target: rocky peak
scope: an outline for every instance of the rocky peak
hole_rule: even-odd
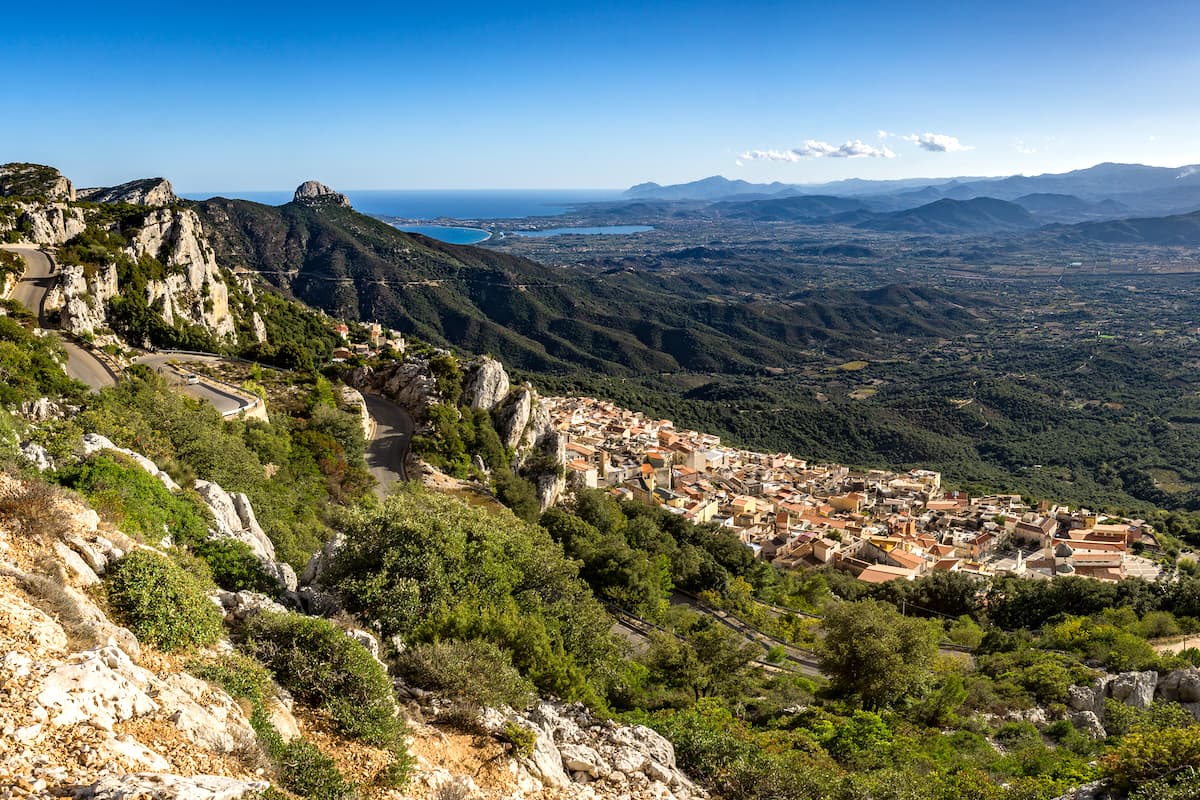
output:
[[[498,404],[509,394],[510,380],[501,362],[483,355],[468,371],[464,379],[463,399],[469,403],[472,409],[490,410]]]
[[[114,187],[95,187],[77,190],[79,199],[99,203],[125,203],[148,206],[162,206],[175,204],[180,199],[175,195],[171,183],[164,178],[158,177],[131,181]]]
[[[0,196],[21,196],[42,197],[55,202],[72,202],[76,200],[76,193],[72,183],[55,168],[49,166],[36,164],[15,162],[0,165]]]
[[[301,184],[294,193],[294,202],[310,204],[332,202],[338,205],[349,208],[351,203],[346,196],[317,181],[309,180]]]

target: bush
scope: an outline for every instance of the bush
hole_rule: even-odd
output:
[[[381,664],[374,660],[365,647],[328,620],[292,614],[262,613],[250,620],[240,633],[242,648],[269,668],[283,686],[301,700],[326,710],[343,733],[381,747],[403,746],[404,724],[397,717],[390,679]]]
[[[222,632],[222,614],[206,595],[205,588],[198,580],[169,559],[147,550],[135,550],[111,567],[105,579],[109,605],[115,616],[133,632],[139,640],[150,643],[164,651],[171,651],[210,644],[216,641]]]
[[[258,559],[244,542],[231,539],[207,539],[193,543],[191,550],[208,565],[214,581],[220,588],[230,591],[248,590],[274,596],[278,594],[280,587],[276,580],[266,573]]]
[[[1188,769],[1200,769],[1200,729],[1194,725],[1157,731],[1152,733],[1133,733],[1125,737],[1115,749],[1101,759],[1101,771],[1103,776],[1119,787],[1126,789],[1138,786],[1145,782],[1168,777]]]
[[[216,658],[193,662],[188,665],[188,670],[198,677],[222,687],[233,698],[247,700],[255,710],[263,708],[267,697],[272,691],[273,680],[270,673],[264,666],[254,659],[241,654],[231,653]]]
[[[495,707],[506,705],[519,709],[527,707],[535,698],[534,687],[512,665],[510,656],[489,642],[475,640],[438,642],[410,647],[400,656],[397,667],[400,674],[417,686],[443,696],[457,699],[477,709],[481,707]]]
[[[251,721],[268,755],[275,765],[278,780],[290,793],[313,800],[350,800],[357,796],[357,787],[343,776],[332,759],[320,751],[316,746],[300,737],[286,743],[261,712],[257,712]]]

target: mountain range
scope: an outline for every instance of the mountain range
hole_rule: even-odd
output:
[[[853,197],[871,211],[899,211],[931,203],[941,199],[968,200],[983,197],[1016,202],[1044,222],[1072,222],[1126,216],[1157,216],[1183,213],[1200,209],[1200,166],[1156,167],[1133,164],[1106,163],[1065,173],[1026,176],[885,180],[852,179],[821,184],[757,184],[715,176],[688,183],[664,186],[646,182],[627,189],[623,198],[632,201],[702,201],[712,203],[766,202],[801,197],[846,200]]]

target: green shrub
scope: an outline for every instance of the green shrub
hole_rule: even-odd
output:
[[[1187,769],[1200,770],[1200,728],[1194,725],[1146,733],[1136,732],[1125,737],[1116,748],[1101,759],[1101,771],[1103,776],[1119,787],[1128,789],[1150,781],[1170,777]]]
[[[261,709],[272,690],[273,679],[269,671],[255,659],[238,653],[229,653],[213,658],[190,662],[188,668],[194,675],[222,687],[231,697],[248,700],[254,709]]]
[[[438,642],[410,647],[400,657],[397,666],[399,673],[415,685],[446,697],[457,699],[477,708],[506,705],[519,709],[527,707],[535,697],[534,686],[513,667],[510,656],[489,642],[475,640]]]
[[[115,616],[133,632],[139,640],[150,643],[164,651],[171,651],[210,644],[216,641],[222,632],[222,614],[206,595],[204,585],[170,559],[146,550],[135,550],[116,563],[105,577],[109,605]]]
[[[512,745],[516,754],[521,757],[530,757],[535,749],[537,734],[533,731],[510,721],[507,721],[499,738]]]
[[[377,746],[392,747],[402,744],[404,725],[396,716],[390,679],[382,665],[373,659],[365,647],[328,620],[292,614],[262,613],[251,619],[241,632],[241,644],[245,651],[265,664],[283,686],[301,700],[327,710],[343,733]]]
[[[206,513],[195,498],[184,495],[174,495],[157,479],[127,457],[112,451],[104,451],[59,470],[55,477],[58,482],[83,494],[102,516],[127,534],[157,544],[169,533],[179,542],[202,541],[207,535]]]
[[[343,776],[332,759],[320,751],[315,745],[299,737],[286,743],[260,710],[252,717],[252,724],[264,749],[274,764],[278,781],[291,793],[312,800],[351,800],[357,796],[357,787]]]
[[[208,565],[215,583],[224,590],[235,591],[247,590],[275,596],[280,588],[276,580],[266,573],[257,557],[253,553],[248,545],[241,541],[230,539],[206,539],[197,542],[191,546],[192,551]]]

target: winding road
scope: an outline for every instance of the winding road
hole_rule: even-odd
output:
[[[55,282],[53,261],[35,245],[6,245],[2,248],[22,257],[26,264],[25,272],[11,297],[37,315],[39,327],[47,328],[44,306],[45,296]],[[64,337],[60,337],[68,357],[64,368],[68,375],[88,385],[91,389],[96,390],[116,384],[117,378],[110,369],[87,350]]]
[[[405,464],[414,428],[413,419],[401,406],[378,397],[363,394],[367,409],[374,423],[374,433],[367,445],[365,456],[370,473],[377,481],[376,493],[382,500],[391,485],[397,481],[407,480]]]
[[[160,375],[177,377],[180,382],[179,390],[197,399],[211,403],[224,416],[235,414],[244,409],[248,398],[223,387],[211,380],[206,379],[194,384],[187,384],[185,380],[190,371],[170,363],[190,361],[220,363],[223,359],[213,356],[155,354],[136,358],[135,363],[146,365]]]

